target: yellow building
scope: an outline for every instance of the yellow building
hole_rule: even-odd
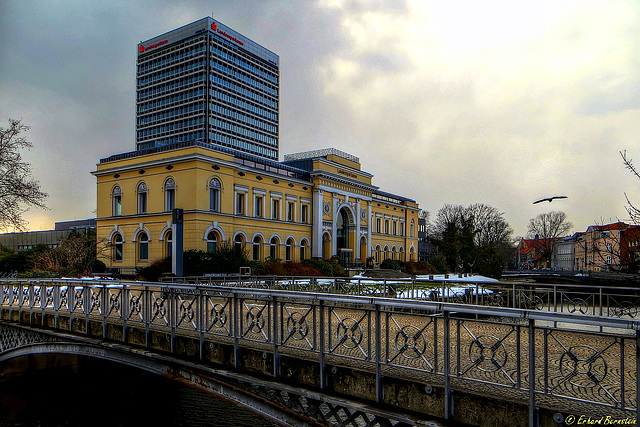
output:
[[[286,261],[300,261],[307,258],[330,258],[337,255],[344,262],[363,262],[370,256],[378,263],[387,258],[409,261],[417,260],[417,231],[419,207],[414,200],[380,191],[372,182],[372,174],[362,171],[358,158],[335,149],[328,149],[285,156],[285,162],[277,162],[196,141],[114,155],[101,160],[93,174],[97,179],[97,225],[98,245],[108,245],[107,267],[126,269],[141,267],[171,254],[175,229],[172,220],[172,209],[183,208],[183,248],[214,251],[221,242],[230,241],[243,246],[251,259],[262,261],[268,256]]]

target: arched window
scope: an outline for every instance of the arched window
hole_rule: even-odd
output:
[[[278,250],[279,242],[278,238],[274,236],[274,237],[271,238],[270,243],[270,257],[274,259],[278,259]]]
[[[138,246],[139,260],[144,261],[148,260],[148,237],[146,232],[143,231],[138,234]]]
[[[413,219],[412,219],[410,223],[410,237],[414,237],[414,229],[415,223]]]
[[[292,238],[288,238],[286,242],[285,247],[285,260],[288,261],[292,261],[292,251],[294,244],[294,242]]]
[[[207,252],[216,252],[217,250],[218,236],[216,232],[214,231],[210,231],[207,236]]]
[[[234,239],[234,244],[242,250],[244,249],[245,243],[244,238],[242,234],[237,234]]]
[[[173,241],[172,230],[168,230],[165,234],[164,241],[165,239],[165,255],[164,253],[165,258],[173,256],[172,255]]]
[[[113,239],[114,245],[114,258],[113,256],[114,261],[122,261],[123,259],[123,239],[122,234],[118,233],[116,234],[115,234]]]
[[[219,179],[214,178],[209,181],[209,210],[213,212],[220,212],[220,195],[221,185]]]
[[[306,259],[306,247],[308,244],[309,243],[305,240],[302,240],[300,243],[300,257],[299,261],[302,261]]]
[[[256,261],[260,261],[261,259],[261,252],[262,240],[260,236],[255,236],[253,239],[253,248],[252,246],[253,260]]]
[[[120,187],[116,185],[113,189],[112,194],[112,215],[114,216],[118,216],[122,215],[122,202],[121,198],[122,196],[122,191]]]
[[[165,182],[164,189],[165,187],[165,211],[172,211],[175,207],[175,190],[176,186],[173,178],[168,178]]]
[[[147,213],[147,195],[148,189],[146,183],[142,182],[138,185],[137,189],[138,203],[138,214],[142,214]]]

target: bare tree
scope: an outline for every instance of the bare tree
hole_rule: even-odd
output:
[[[87,274],[93,271],[97,258],[103,257],[108,249],[105,239],[96,240],[96,234],[95,230],[74,230],[66,237],[61,242],[57,247],[48,249],[39,253],[35,260],[34,270],[53,272],[62,274],[77,275]]]
[[[31,178],[31,165],[24,161],[20,153],[20,149],[29,149],[33,144],[19,134],[29,129],[18,120],[9,119],[9,128],[0,128],[0,229],[5,230],[11,228],[18,230],[24,230],[27,224],[22,216],[31,206],[46,209],[44,202],[48,195],[41,191],[39,183]]]
[[[464,214],[464,207],[460,205],[445,204],[441,209],[439,209],[434,220],[433,227],[434,234],[442,234],[446,230],[447,226],[451,224],[455,224],[459,225],[461,223],[461,219],[465,217]]]
[[[634,206],[629,199],[625,192],[625,197],[627,201],[627,204],[626,208],[629,215],[634,224],[640,224],[640,209]],[[625,150],[620,152],[622,158],[626,168],[634,175],[640,180],[640,174],[633,164],[632,159],[628,158]]]
[[[549,265],[556,242],[558,238],[566,235],[573,226],[571,222],[567,221],[565,212],[554,211],[540,214],[534,218],[530,219],[528,226],[528,238],[532,239],[536,238],[540,240],[539,247],[542,256]]]
[[[493,246],[495,247],[504,243],[511,245],[511,237],[513,230],[504,218],[502,213],[495,208],[491,206],[483,204],[474,204],[467,207],[445,204],[445,206],[439,210],[436,216],[434,226],[435,232],[441,234],[446,228],[448,224],[455,224],[461,227],[465,223],[470,222],[472,225],[475,245],[479,247]]]
[[[482,204],[474,204],[465,209],[465,216],[473,219],[475,235],[475,242],[478,247],[489,247],[487,246],[497,247],[504,244],[511,245],[511,237],[513,230],[503,216],[505,214],[500,212],[494,207]]]

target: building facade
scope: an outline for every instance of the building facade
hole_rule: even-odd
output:
[[[622,222],[617,222],[609,224],[589,226],[585,232],[577,234],[575,249],[575,270],[580,271],[591,271],[595,272],[626,269],[638,261],[638,243],[640,235],[640,227]]]
[[[279,157],[279,56],[212,18],[207,17],[138,44],[137,70],[136,149],[144,149],[197,140],[277,161]]]
[[[276,162],[195,141],[116,155],[101,160],[93,174],[97,177],[98,210],[97,227],[98,241],[111,247],[109,259],[103,260],[108,267],[127,269],[146,266],[151,262],[171,255],[176,234],[171,211],[177,207],[184,210],[183,227],[183,249],[214,251],[222,242],[230,242],[243,247],[251,259],[261,261],[268,257],[289,261],[300,261],[307,258],[329,258],[338,256],[343,263],[363,262],[370,257],[379,263],[386,258],[417,262],[419,205],[413,200],[381,191],[372,182],[373,175],[362,170],[358,158],[335,149],[328,149],[286,156],[284,162]]]
[[[575,251],[577,238],[576,235],[558,239],[555,243],[552,256],[552,269],[558,271],[573,271],[576,257],[575,256]]]

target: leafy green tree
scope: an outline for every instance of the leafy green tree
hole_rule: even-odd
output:
[[[497,248],[490,246],[486,246],[478,249],[476,262],[474,267],[474,271],[481,275],[498,279],[502,276],[502,272],[505,266],[505,262],[502,254]]]

